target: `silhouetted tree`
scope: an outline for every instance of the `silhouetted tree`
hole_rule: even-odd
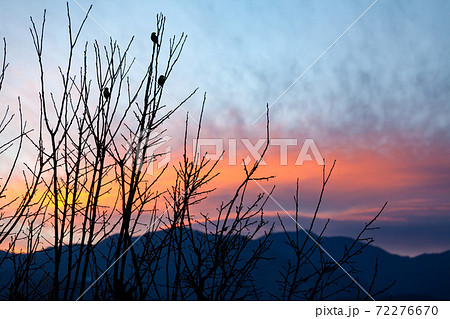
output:
[[[356,289],[359,299],[362,288],[364,298],[368,299],[385,291],[390,285],[374,291],[374,285],[378,267],[377,263],[372,282],[368,290],[364,290],[358,281],[359,270],[354,266],[354,258],[363,253],[364,249],[373,242],[373,237],[367,237],[367,232],[378,228],[372,226],[387,205],[386,202],[378,213],[362,230],[357,236],[349,247],[345,247],[340,257],[332,256],[323,247],[323,237],[330,220],[328,219],[323,227],[318,232],[317,237],[313,232],[326,187],[336,163],[335,160],[328,174],[323,165],[323,175],[321,192],[311,221],[307,229],[300,226],[299,205],[299,180],[297,179],[296,193],[294,197],[295,205],[295,232],[288,232],[280,215],[278,217],[285,234],[287,244],[291,248],[295,258],[288,261],[280,272],[279,288],[280,294],[271,293],[274,298],[282,300],[324,300],[342,292],[348,292]]]
[[[95,299],[100,300],[188,300],[229,300],[260,299],[264,289],[255,282],[253,274],[260,262],[270,262],[271,235],[274,228],[264,217],[264,206],[274,190],[251,197],[247,194],[249,183],[270,181],[274,176],[257,176],[259,165],[269,146],[269,113],[267,108],[266,143],[260,158],[253,163],[242,165],[245,175],[228,200],[219,204],[215,214],[194,210],[215,190],[212,183],[217,175],[218,160],[212,161],[195,146],[192,158],[188,154],[188,116],[185,124],[183,156],[174,167],[175,179],[168,189],[158,189],[158,183],[169,168],[167,164],[154,175],[150,174],[154,164],[162,154],[154,153],[155,147],[161,143],[168,119],[198,90],[193,90],[184,100],[170,108],[162,103],[163,89],[180,57],[187,37],[184,33],[169,39],[167,58],[162,58],[165,18],[161,13],[156,16],[156,31],[151,36],[152,43],[144,76],[138,80],[128,77],[135,60],[129,61],[128,54],[133,38],[123,50],[112,38],[106,47],[93,41],[95,81],[88,78],[89,46],[87,42],[80,48],[80,37],[92,6],[86,13],[79,26],[74,28],[67,3],[68,38],[69,42],[66,68],[59,68],[61,87],[59,92],[48,92],[43,52],[46,10],[39,28],[32,18],[30,30],[39,66],[39,127],[32,138],[26,127],[19,98],[20,132],[0,147],[0,154],[18,144],[12,165],[0,187],[0,221],[0,245],[10,238],[10,243],[0,262],[13,269],[11,276],[0,288],[0,296],[5,299],[61,300]],[[324,181],[318,204],[306,238],[301,242],[299,226],[292,238],[280,220],[290,247],[294,250],[296,258],[282,269],[280,285],[282,295],[273,295],[282,300],[300,299],[324,299],[343,290],[354,289],[353,283],[336,288],[344,274],[338,272],[340,265],[348,265],[373,240],[362,238],[379,214],[364,228],[355,241],[334,264],[325,257],[319,247],[326,226],[318,237],[313,237],[313,228],[327,181],[333,168],[325,179],[324,167]],[[13,174],[25,137],[36,150],[36,161],[23,172],[24,195],[9,200],[6,195],[7,186]],[[8,107],[0,124],[0,135],[13,119]],[[0,93],[7,68],[5,40],[0,78]],[[199,140],[206,98],[205,94],[194,142]],[[78,73],[74,73],[76,52],[82,52]],[[298,223],[298,188],[297,184],[296,219]],[[318,264],[311,261],[319,255]]]

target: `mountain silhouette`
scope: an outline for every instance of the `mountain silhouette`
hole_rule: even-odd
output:
[[[438,254],[426,254],[411,258],[389,253],[382,249],[374,246],[367,246],[362,254],[354,257],[353,264],[360,272],[357,273],[357,280],[364,287],[368,288],[372,280],[375,264],[378,260],[378,271],[374,288],[380,290],[395,282],[392,287],[375,298],[377,300],[450,300],[450,274],[448,270],[450,265],[450,251]],[[294,256],[292,249],[287,245],[285,233],[275,233],[271,235],[272,244],[266,260],[262,260],[252,274],[255,285],[260,288],[262,293],[260,299],[265,300],[274,300],[279,291],[280,271]],[[353,239],[346,237],[322,237],[322,246],[329,254],[337,259],[341,256],[345,248],[352,244]],[[37,252],[35,257],[36,271],[32,274],[37,278],[43,275],[45,271],[51,273],[52,265],[47,260],[53,256],[53,248]],[[106,269],[107,265],[100,256],[107,255],[109,248],[117,239],[117,235],[112,235],[96,245],[95,253],[98,261],[98,266],[102,269]],[[6,259],[0,269],[0,286],[6,285],[14,271],[13,264],[10,260]],[[333,300],[355,300],[355,292],[343,291],[329,298]],[[137,254],[143,249],[141,240],[136,242],[134,248]],[[257,239],[250,241],[249,250],[257,246]],[[352,282],[348,276],[342,276],[343,284]],[[63,257],[60,269],[67,269],[66,261]],[[163,275],[157,275],[156,282],[165,280]],[[0,251],[1,260],[7,256],[6,252]],[[165,260],[160,260],[161,268],[165,267]],[[87,292],[85,300],[94,298]],[[96,278],[87,278],[88,284]],[[361,300],[365,297],[364,293],[360,292]],[[156,299],[150,292],[149,299]],[[302,240],[306,234],[301,234]],[[289,235],[295,236],[294,232]]]

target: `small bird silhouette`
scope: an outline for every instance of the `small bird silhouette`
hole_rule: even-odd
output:
[[[158,42],[158,37],[155,32],[152,32],[151,37],[151,39],[154,44],[158,45],[158,47],[160,46]]]
[[[162,87],[163,87],[166,80],[167,79],[166,76],[162,75],[161,75],[158,80],[158,84]]]
[[[103,89],[103,95],[106,100],[108,100],[110,98],[110,94],[111,95],[108,87],[107,87]]]

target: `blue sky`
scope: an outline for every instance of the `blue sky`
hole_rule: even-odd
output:
[[[261,114],[266,103],[272,103],[372,2],[368,1],[281,1],[275,5],[272,1],[233,1],[221,2],[195,1],[188,4],[178,1],[158,3],[142,1],[95,1],[92,16],[101,26],[89,19],[84,32],[84,40],[107,43],[109,37],[105,30],[124,47],[133,34],[137,37],[130,53],[144,66],[150,44],[149,33],[153,30],[157,11],[167,15],[167,35],[187,33],[189,37],[181,62],[173,76],[174,87],[167,87],[176,99],[182,99],[193,87],[208,92],[209,108],[216,126],[222,126],[226,121],[220,121],[233,109],[242,117],[234,121],[250,124]],[[273,119],[282,121],[286,129],[296,129],[300,125],[316,136],[321,135],[324,127],[338,131],[345,130],[353,135],[365,132],[378,133],[393,130],[432,138],[436,133],[446,134],[450,119],[448,104],[450,80],[448,56],[450,47],[448,14],[450,5],[447,1],[387,1],[379,0],[348,33],[315,64],[295,86],[276,103],[272,113]],[[8,41],[11,72],[25,65],[30,71],[37,67],[32,55],[32,44],[28,29],[30,15],[40,22],[43,8],[48,10],[46,38],[48,64],[64,65],[61,53],[67,46],[65,35],[66,31],[65,1],[25,1],[18,4],[5,4],[1,13],[1,33]],[[85,12],[74,2],[70,2],[74,22],[79,21]],[[14,80],[17,85],[33,75],[18,71]],[[91,2],[77,1],[86,10]],[[190,107],[198,110],[198,101],[193,101]]]

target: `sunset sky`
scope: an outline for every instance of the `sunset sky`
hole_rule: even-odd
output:
[[[132,75],[143,76],[151,47],[150,34],[155,28],[156,13],[162,12],[167,18],[165,36],[188,34],[188,39],[180,60],[164,88],[171,97],[166,99],[167,105],[174,105],[199,86],[199,91],[174,117],[167,133],[171,136],[172,160],[176,159],[187,110],[192,117],[191,126],[199,116],[203,92],[208,93],[202,134],[204,138],[224,140],[225,155],[219,166],[221,173],[216,182],[218,189],[204,205],[206,209],[229,197],[234,185],[244,177],[242,166],[229,163],[230,139],[236,140],[237,164],[249,154],[242,139],[247,139],[254,145],[265,136],[265,106],[270,104],[271,138],[276,139],[296,139],[297,145],[288,146],[287,165],[280,165],[280,146],[272,145],[259,175],[276,175],[274,179],[260,184],[267,191],[275,185],[274,199],[289,213],[293,210],[296,178],[300,179],[300,197],[301,213],[310,217],[320,192],[322,168],[314,161],[294,165],[305,139],[312,139],[329,167],[336,158],[336,166],[326,191],[320,217],[332,219],[328,235],[354,236],[387,201],[388,205],[377,225],[382,228],[372,234],[376,244],[390,252],[413,256],[423,253],[441,252],[450,249],[450,25],[450,2],[442,0],[422,1],[379,0],[330,48],[331,44],[372,4],[372,0],[346,1],[181,1],[96,1],[82,35],[82,41],[98,40],[102,45],[108,44],[110,36],[124,47],[135,36],[130,53],[136,60]],[[59,84],[57,65],[66,65],[67,38],[65,1],[35,1],[3,2],[0,11],[0,37],[7,39],[9,67],[0,100],[0,109],[10,105],[15,112],[20,95],[29,127],[36,128],[38,123],[38,65],[29,30],[31,15],[40,25],[43,9],[48,9],[44,54],[50,88]],[[83,0],[69,1],[73,21],[78,26],[91,2]],[[268,216],[285,213],[270,199],[266,208]],[[32,160],[33,152],[25,147],[22,162]],[[262,190],[256,183],[250,192],[256,194]],[[168,50],[168,40],[164,39],[162,50]],[[1,135],[0,142],[8,137]]]

